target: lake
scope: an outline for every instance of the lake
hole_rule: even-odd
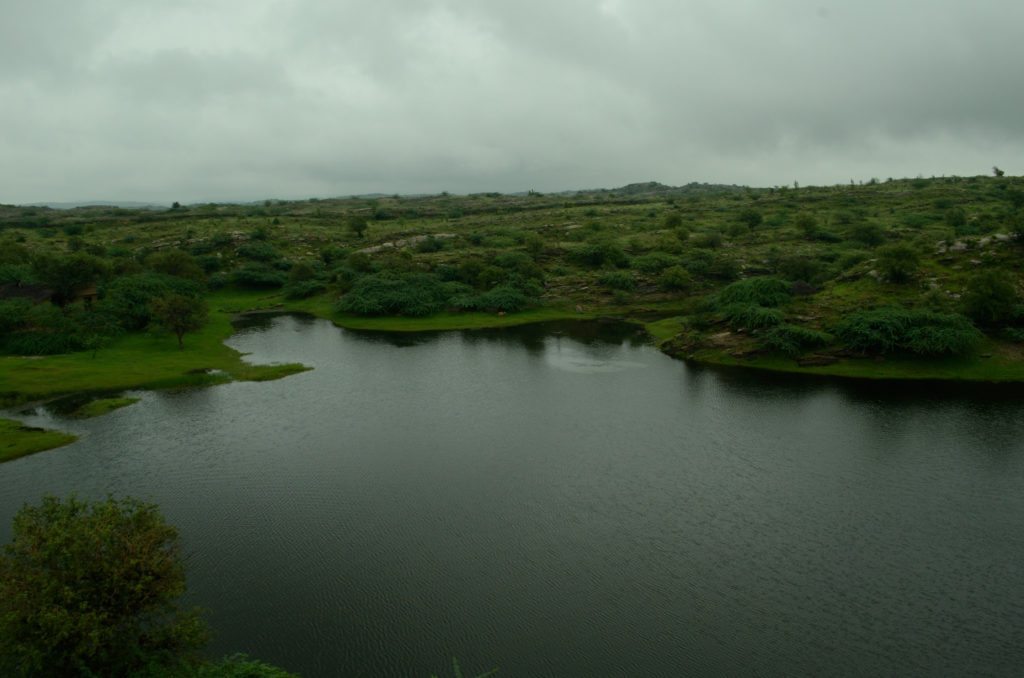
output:
[[[217,635],[210,651],[216,656],[242,651],[307,676],[450,676],[453,655],[469,675],[499,666],[499,676],[864,675],[1021,675],[1024,671],[1024,406],[1019,388],[847,382],[695,367],[667,358],[625,324],[563,323],[488,331],[403,335],[342,331],[323,320],[281,315],[252,319],[228,342],[258,362],[302,362],[316,369],[278,381],[142,394],[142,402],[99,419],[75,421],[41,408],[22,420],[79,433],[79,443],[0,465],[0,541],[8,541],[14,512],[45,494],[132,495],[157,503],[180,532],[187,557],[190,602],[204,607]]]

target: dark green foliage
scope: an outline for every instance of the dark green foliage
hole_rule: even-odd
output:
[[[317,279],[310,279],[291,282],[285,286],[284,291],[286,298],[291,299],[305,299],[325,292],[327,288],[326,283]]]
[[[967,225],[967,213],[961,208],[957,207],[948,210],[945,212],[944,217],[945,223],[954,228],[961,228]]]
[[[674,230],[680,228],[683,224],[682,216],[677,212],[671,212],[666,214],[663,221],[663,225],[665,229]]]
[[[973,349],[981,335],[968,319],[960,315],[891,308],[882,308],[853,313],[835,327],[835,333],[842,342],[850,348],[861,352],[882,354],[896,352],[904,352],[925,356],[957,355],[966,353]]]
[[[662,252],[652,252],[652,253],[633,258],[632,264],[633,268],[642,272],[651,274],[658,273],[665,269],[674,265],[678,264],[678,258],[669,254]]]
[[[220,232],[213,235],[210,240],[212,245],[217,248],[221,248],[233,243],[233,237],[229,234],[224,232]]]
[[[727,256],[714,256],[706,271],[706,276],[713,279],[721,281],[731,281],[736,279],[739,275],[740,270],[739,265],[735,260]]]
[[[815,215],[808,213],[801,213],[794,219],[794,224],[804,237],[809,239],[813,239],[817,238],[820,232],[820,228],[818,220]]]
[[[31,262],[35,278],[54,291],[53,302],[61,306],[68,304],[74,299],[76,292],[84,286],[94,283],[107,272],[107,266],[104,261],[92,255],[79,253],[69,256],[64,256],[45,254],[36,254]]]
[[[885,231],[880,225],[870,222],[862,222],[857,224],[851,229],[850,234],[851,239],[868,247],[875,247],[881,244],[885,241]]]
[[[416,252],[421,253],[429,253],[438,252],[444,249],[446,245],[445,240],[437,238],[432,235],[430,235],[416,243],[415,248]]]
[[[748,208],[740,212],[737,218],[739,222],[744,225],[749,229],[753,230],[762,224],[763,220],[762,214],[756,210]]]
[[[220,270],[223,263],[220,257],[212,254],[207,255],[203,255],[195,257],[195,263],[197,264],[204,274],[212,273]]]
[[[169,250],[154,253],[148,256],[145,262],[147,267],[158,273],[202,282],[205,276],[203,270],[192,255],[181,250]]]
[[[590,267],[614,266],[624,268],[629,266],[629,259],[623,250],[614,241],[606,240],[586,244],[572,251],[569,256],[579,264]]]
[[[692,285],[692,277],[688,271],[681,266],[676,265],[668,267],[662,271],[658,278],[658,283],[661,288],[668,291],[681,291],[689,289]]]
[[[279,259],[281,255],[271,244],[261,241],[254,241],[241,245],[237,250],[237,254],[242,257],[253,261],[264,262],[271,262]]]
[[[636,288],[636,281],[632,274],[627,271],[611,271],[600,276],[599,283],[609,289],[629,291]]]
[[[11,283],[21,283],[21,284],[34,282],[34,275],[30,266],[26,264],[8,263],[0,263],[0,285]]]
[[[359,238],[363,238],[369,226],[368,220],[364,217],[353,215],[346,220],[347,229]]]
[[[355,271],[362,273],[372,272],[374,270],[373,261],[368,253],[356,251],[351,253],[345,257],[345,262],[348,267]]]
[[[730,284],[720,292],[717,298],[717,304],[723,307],[734,304],[750,304],[765,307],[774,307],[787,303],[790,299],[790,286],[785,282],[773,277],[755,277]]]
[[[527,253],[523,252],[504,252],[495,256],[493,260],[494,265],[504,270],[515,273],[525,278],[542,281],[544,277],[543,271]]]
[[[17,299],[6,301],[0,301],[0,350],[5,353],[16,355],[52,355],[82,350],[88,347],[83,327],[77,321],[82,313],[64,313],[57,307],[47,303],[33,304],[26,300]]]
[[[780,258],[775,265],[776,271],[787,280],[795,282],[800,281],[811,283],[822,282],[827,276],[825,265],[820,260],[806,256],[795,255]]]
[[[296,263],[290,268],[288,277],[290,282],[297,282],[310,280],[316,277],[320,272],[319,267],[308,261],[304,260]]]
[[[349,253],[349,249],[333,245],[328,245],[320,250],[320,256],[323,262],[329,266],[344,259]]]
[[[717,231],[713,231],[698,234],[691,239],[694,246],[706,249],[716,249],[722,246],[723,241],[723,237],[721,233]]]
[[[762,341],[767,348],[792,356],[798,355],[808,350],[826,345],[832,341],[832,337],[826,333],[796,325],[788,324],[781,324],[764,334]]]
[[[193,281],[157,273],[140,273],[117,278],[112,281],[102,290],[104,294],[101,304],[102,309],[110,313],[128,331],[143,330],[150,322],[152,316],[150,305],[153,300],[170,294],[197,297],[201,294],[202,288]]]
[[[151,310],[153,321],[162,328],[174,334],[178,340],[179,349],[183,349],[183,337],[185,333],[198,330],[205,324],[208,312],[205,300],[200,297],[183,295],[171,293],[151,301]]]
[[[371,316],[384,315],[426,316],[442,310],[448,300],[445,288],[436,276],[422,273],[378,273],[364,276],[357,280],[352,289],[342,298],[337,307],[339,311]]]
[[[987,269],[976,275],[969,281],[963,300],[965,313],[979,323],[989,326],[1007,322],[1016,316],[1019,299],[1013,278],[1006,272],[996,269]]]
[[[509,284],[503,284],[495,287],[481,295],[477,298],[474,308],[481,310],[509,312],[521,311],[532,303],[532,299],[517,287]]]
[[[248,263],[233,272],[232,279],[238,286],[255,289],[268,289],[281,287],[286,283],[287,279],[284,273],[268,266],[256,263]]]
[[[6,546],[0,561],[0,668],[5,676],[132,676],[147,667],[177,664],[205,641],[205,629],[195,612],[180,611],[176,601],[185,591],[185,580],[176,530],[165,522],[155,506],[129,499],[90,502],[46,497],[40,506],[24,506],[14,518],[13,542]]]
[[[912,247],[904,242],[881,247],[877,250],[878,256],[878,267],[885,278],[891,282],[902,284],[910,281],[920,266],[920,258],[918,252]]]
[[[750,303],[733,303],[723,308],[723,315],[733,328],[753,330],[762,329],[779,325],[783,319],[783,313],[777,309],[765,307]]]

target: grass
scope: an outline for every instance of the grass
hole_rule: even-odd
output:
[[[57,431],[46,430],[32,427],[28,427],[19,422],[0,418],[0,463],[38,452],[60,447],[71,443],[77,440],[76,436]]]
[[[104,415],[110,412],[133,404],[139,401],[139,398],[125,397],[116,397],[114,398],[101,398],[92,400],[76,410],[72,416],[79,418],[91,418]]]
[[[309,369],[301,364],[255,365],[245,362],[242,354],[222,343],[234,332],[231,321],[236,306],[258,303],[256,295],[234,294],[212,297],[210,319],[203,329],[185,336],[184,349],[180,350],[172,334],[133,334],[122,336],[111,345],[98,351],[95,356],[89,351],[42,357],[0,356],[0,403],[9,404],[44,399],[63,394],[96,391],[104,392],[206,385],[236,380],[261,381],[279,378]]]
[[[1011,345],[988,342],[978,354],[968,357],[926,360],[902,358],[887,358],[881,361],[866,358],[850,359],[841,359],[835,364],[800,367],[794,359],[778,356],[759,356],[736,357],[725,351],[705,349],[694,352],[692,359],[697,362],[716,365],[743,367],[772,371],[851,378],[881,380],[925,380],[979,382],[1024,382],[1024,363],[1016,356],[1017,348]]]

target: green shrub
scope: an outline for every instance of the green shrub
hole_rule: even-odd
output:
[[[850,231],[850,238],[868,247],[875,247],[881,244],[885,241],[885,231],[883,227],[876,223],[868,222],[862,222],[854,226]]]
[[[290,282],[284,289],[285,296],[289,299],[302,299],[317,295],[326,291],[326,283],[320,280],[314,279],[309,279]]]
[[[722,246],[723,241],[723,237],[721,233],[717,231],[712,231],[698,234],[691,239],[692,243],[697,247],[705,249],[716,249]]]
[[[419,273],[377,273],[363,276],[357,280],[350,291],[343,296],[337,307],[338,311],[370,316],[385,315],[427,316],[439,311],[443,308],[448,300],[445,288],[439,278],[431,274]]]
[[[478,297],[476,308],[480,310],[486,310],[508,312],[515,312],[523,309],[531,303],[531,299],[521,290],[515,286],[506,284],[497,286]]]
[[[580,265],[591,267],[613,266],[621,268],[629,267],[629,259],[619,245],[611,241],[600,241],[593,243],[588,243],[570,252],[570,258]]]
[[[667,267],[662,271],[658,278],[658,284],[662,289],[670,291],[680,291],[689,289],[692,285],[692,277],[686,269],[678,265]]]
[[[765,307],[773,307],[787,303],[790,299],[790,289],[787,283],[776,278],[768,277],[754,277],[730,284],[719,293],[717,303],[721,306],[736,304],[748,304]]]
[[[445,241],[429,234],[426,238],[417,242],[414,249],[419,253],[432,253],[440,251],[444,249],[446,245]]]
[[[930,356],[957,355],[969,352],[981,338],[981,334],[966,317],[956,314],[949,314],[892,308],[881,308],[853,313],[835,327],[836,336],[850,348],[861,352],[882,354],[902,351],[917,355]]]
[[[249,263],[237,269],[232,274],[232,279],[238,286],[254,289],[269,289],[281,287],[287,282],[287,277],[281,272],[263,264]]]
[[[782,312],[777,309],[764,307],[754,304],[734,303],[724,308],[723,313],[730,326],[737,329],[742,328],[753,330],[771,327],[781,324],[783,317]]]
[[[614,271],[603,274],[599,279],[599,283],[610,289],[617,290],[633,290],[636,286],[636,282],[632,274],[627,271]]]
[[[632,264],[634,268],[642,272],[651,274],[659,272],[678,263],[678,258],[663,252],[652,252],[652,253],[633,258]]]
[[[281,255],[271,244],[261,241],[254,241],[241,245],[237,250],[237,254],[242,257],[255,261],[264,262],[271,262],[279,259]]]
[[[767,332],[762,339],[766,347],[792,356],[797,355],[811,349],[826,345],[832,341],[832,337],[826,333],[796,325],[788,324],[781,324]]]
[[[916,250],[906,243],[898,243],[881,247],[877,250],[878,256],[878,266],[885,278],[894,283],[905,283],[912,279],[920,265],[920,258]]]

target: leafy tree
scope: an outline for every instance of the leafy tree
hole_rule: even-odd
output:
[[[878,265],[886,279],[894,283],[905,283],[912,279],[920,264],[920,258],[917,251],[907,243],[898,243],[878,248]]]
[[[995,177],[1003,177],[1005,173],[1003,170],[996,166],[993,166],[992,170]]]
[[[125,329],[131,331],[144,329],[152,319],[151,301],[170,294],[198,297],[202,291],[199,285],[192,281],[157,273],[139,273],[116,278],[106,286],[100,307],[115,316]]]
[[[369,226],[368,221],[363,217],[353,215],[348,218],[347,222],[347,226],[350,231],[359,238],[363,238]]]
[[[40,506],[24,506],[14,518],[13,540],[0,557],[0,671],[7,676],[131,676],[146,667],[175,664],[202,645],[206,630],[195,611],[180,610],[176,600],[185,592],[185,579],[176,530],[165,522],[156,506],[131,499],[113,499],[93,502],[46,497]]]
[[[77,253],[70,256],[59,256],[47,254],[36,255],[32,261],[33,270],[37,279],[53,291],[53,302],[60,306],[65,306],[73,300],[76,292],[84,286],[95,282],[106,270],[106,265],[102,260],[94,256],[82,253]]]
[[[177,338],[179,349],[183,349],[183,337],[185,333],[198,330],[205,324],[207,317],[207,308],[206,303],[202,298],[186,296],[173,293],[154,300],[151,305],[153,318],[158,324],[174,334]]]

